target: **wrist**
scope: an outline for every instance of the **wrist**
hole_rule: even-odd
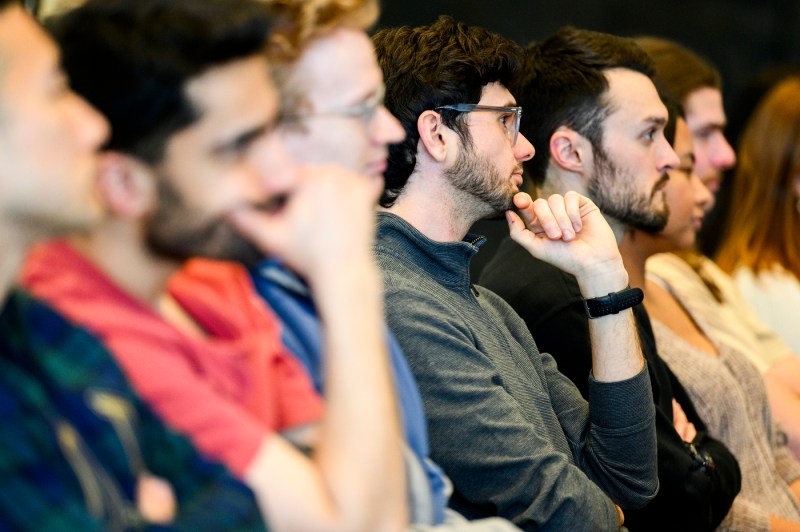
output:
[[[627,272],[620,261],[618,264],[607,264],[601,268],[596,267],[591,270],[586,270],[575,276],[579,286],[582,297],[587,298],[593,298],[603,296],[623,290],[629,286],[629,280]]]
[[[644,295],[641,289],[627,287],[621,291],[610,293],[606,295],[593,298],[583,298],[584,307],[588,317],[592,319],[598,318],[612,314],[618,314],[643,302]]]

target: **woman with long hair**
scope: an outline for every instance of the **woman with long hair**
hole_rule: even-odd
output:
[[[729,221],[716,259],[721,268],[733,275],[743,295],[759,316],[789,343],[795,353],[800,353],[800,329],[797,315],[800,310],[800,77],[792,76],[775,86],[759,104],[745,128],[739,150],[739,161],[734,186],[735,215]]]

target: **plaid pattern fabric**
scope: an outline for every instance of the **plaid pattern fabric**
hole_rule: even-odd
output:
[[[178,501],[178,515],[170,528],[185,529],[264,530],[264,526],[251,490],[230,476],[223,467],[203,460],[185,439],[168,430],[136,396],[106,350],[88,333],[71,325],[45,305],[20,292],[10,295],[0,315],[0,418],[4,424],[0,432],[0,530],[122,530],[159,527],[148,526],[137,513],[133,502],[136,480],[145,472],[169,481]]]

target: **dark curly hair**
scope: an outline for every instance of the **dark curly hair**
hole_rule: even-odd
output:
[[[521,69],[521,49],[511,41],[480,27],[470,27],[444,16],[431,25],[413,28],[405,27],[380,30],[373,38],[379,63],[384,73],[386,84],[386,107],[402,122],[406,135],[404,142],[390,146],[387,170],[385,174],[385,188],[380,200],[381,206],[390,207],[401,193],[416,165],[417,146],[420,136],[417,127],[417,119],[423,112],[442,105],[479,102],[484,86],[495,81],[507,87]],[[463,113],[444,110],[442,114],[443,123],[457,133],[467,147],[472,143]]]

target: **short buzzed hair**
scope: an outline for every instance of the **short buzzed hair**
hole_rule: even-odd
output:
[[[602,149],[603,123],[611,110],[605,95],[609,86],[606,71],[619,68],[632,70],[652,78],[654,70],[652,61],[646,53],[630,39],[588,30],[566,27],[540,43],[532,43],[526,48],[524,73],[510,88],[524,110],[520,131],[536,148],[536,156],[524,163],[526,173],[538,188],[544,183],[550,159],[549,141],[553,133],[562,125],[579,133],[589,141],[595,151]]]

